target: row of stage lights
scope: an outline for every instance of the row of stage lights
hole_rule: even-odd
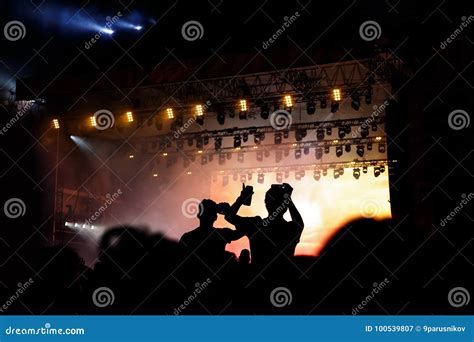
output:
[[[331,104],[331,113],[335,113],[339,108],[340,101],[342,100],[342,91],[338,88],[332,89]],[[204,115],[208,105],[198,104],[194,106],[194,115],[197,123],[200,125],[204,125]],[[247,99],[240,99],[237,104],[240,119],[247,119],[247,115],[250,107]],[[166,119],[177,121],[178,126],[182,126],[182,116],[176,115],[172,106],[165,109]],[[285,95],[282,100],[283,108],[290,113],[294,105],[294,101],[292,95]],[[308,115],[313,115],[316,111],[316,100],[310,98],[306,103],[306,110]],[[270,108],[268,104],[262,103],[260,106],[260,115],[262,119],[268,119],[270,115]],[[361,104],[360,95],[351,95],[351,105],[354,110],[359,110]],[[225,112],[221,109],[217,111],[217,122],[222,125],[225,123]],[[133,112],[129,111],[125,113],[126,122],[130,123],[135,122]],[[96,117],[92,116],[89,119],[90,127],[97,127]],[[320,99],[320,107],[323,109],[327,107],[327,99]],[[58,119],[53,119],[53,128],[58,129],[61,127]],[[364,96],[366,104],[371,104],[371,95],[370,93]],[[274,107],[275,111],[280,109],[280,105],[275,102]]]

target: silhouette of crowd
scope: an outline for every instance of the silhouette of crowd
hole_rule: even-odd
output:
[[[318,257],[295,256],[295,250],[304,228],[303,219],[292,200],[292,187],[288,184],[274,184],[266,193],[265,202],[269,217],[243,217],[238,214],[241,205],[251,205],[252,187],[245,186],[233,204],[218,203],[206,198],[200,203],[198,212],[199,226],[183,235],[178,243],[158,234],[151,234],[133,227],[119,227],[108,230],[101,238],[99,258],[93,268],[86,267],[80,257],[71,247],[64,245],[43,248],[35,266],[36,281],[11,308],[11,313],[62,314],[347,314],[395,314],[400,312],[419,313],[451,313],[453,308],[446,303],[446,296],[450,286],[437,284],[437,277],[426,284],[426,280],[438,270],[437,248],[441,246],[436,239],[428,240],[422,254],[416,252],[422,238],[401,221],[390,220],[378,221],[363,219],[354,221],[342,228],[332,237]],[[250,240],[250,250],[243,249],[238,257],[226,250],[226,245],[245,236]],[[213,226],[219,215],[223,215],[232,228],[217,228]],[[468,274],[457,274],[452,285],[470,282]],[[448,273],[461,266],[457,258],[442,270]],[[288,210],[292,221],[286,221],[283,217]]]

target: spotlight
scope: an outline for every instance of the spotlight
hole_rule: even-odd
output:
[[[308,155],[310,151],[310,148],[307,146],[305,146],[303,150],[303,153],[306,155]]]
[[[264,155],[267,159],[270,155],[270,151],[266,150],[264,151]]]
[[[336,146],[336,155],[337,157],[341,157],[343,153],[342,146]]]
[[[378,168],[380,169],[380,173],[384,173],[385,171],[385,167],[386,166],[382,165]]]
[[[219,151],[221,149],[222,145],[222,138],[218,137],[219,138],[215,138],[214,147],[216,151]]]
[[[130,112],[126,112],[127,120],[130,123],[134,121],[134,117],[132,112],[128,111]]]
[[[275,162],[278,163],[283,159],[283,155],[282,151],[278,151],[278,149],[275,153]]]
[[[259,184],[263,184],[264,182],[264,176],[266,176],[262,173],[259,173],[258,176],[257,181]]]
[[[332,127],[326,127],[326,135],[332,135]]]
[[[225,112],[223,110],[219,110],[217,113],[217,121],[220,125],[224,125],[225,121]]]
[[[243,133],[242,138],[243,138],[243,142],[247,142],[248,140],[248,133]]]
[[[276,182],[278,183],[282,183],[283,181],[283,174],[279,172],[279,173],[276,174]]]
[[[372,129],[372,131],[377,131],[378,128],[376,123],[374,122],[373,122],[371,127]]]
[[[132,154],[130,154],[129,157],[129,159],[134,159],[134,155]],[[167,156],[167,153],[166,154]]]
[[[239,114],[239,119],[242,120],[247,120],[247,111],[240,111]]]
[[[297,129],[295,132],[295,138],[297,142],[302,141],[305,136],[306,138],[307,132],[305,129]]]
[[[360,108],[361,103],[360,102],[360,97],[357,95],[353,95],[352,97],[351,106],[354,110],[358,111]]]
[[[241,136],[239,135],[235,136],[234,137],[234,145],[233,143],[234,148],[240,148],[241,146]]]
[[[244,155],[243,153],[239,153],[237,158],[238,162],[243,163],[244,161]]]
[[[347,125],[344,127],[345,129],[346,134],[350,134],[351,132],[351,126],[349,125]]]
[[[324,146],[324,152],[325,154],[329,154],[330,152],[330,147],[328,146]]]
[[[144,28],[142,26],[136,25],[138,26],[134,26],[133,28],[138,31],[140,31]]]
[[[284,139],[288,139],[289,137],[289,132],[290,131],[286,130],[283,132],[283,137]]]
[[[197,147],[200,151],[203,147],[203,139],[201,138],[197,138],[196,141],[196,149]]]
[[[101,32],[111,35],[115,32],[114,31],[108,28],[103,28],[102,27]]]
[[[364,155],[364,146],[362,145],[357,145],[356,152],[358,156],[363,157]]]
[[[365,99],[365,103],[367,104],[371,104],[372,100],[371,88],[368,93],[367,95],[366,93]]]
[[[370,143],[367,143],[367,150],[370,151],[372,150],[372,143],[368,142]]]
[[[339,173],[337,169],[334,169],[333,174],[334,179],[340,178],[339,177]]]
[[[336,101],[332,101],[331,104],[331,113],[336,113],[338,111],[339,107],[339,102]]]
[[[327,106],[327,101],[326,99],[322,99],[320,102],[320,105],[322,109],[325,109]]]
[[[173,119],[175,118],[174,113],[172,108],[167,108],[166,111],[168,119]]]
[[[53,128],[55,129],[59,129],[60,127],[59,121],[58,119],[54,119],[52,120]]]
[[[241,112],[246,112],[248,109],[247,105],[247,101],[244,99],[243,99],[239,101],[240,109]]]
[[[204,110],[202,105],[199,104],[195,106],[195,108],[196,120],[199,125],[203,125],[204,121],[204,116],[203,118],[204,112]]]
[[[341,92],[339,88],[334,88],[332,92],[333,96],[333,101],[336,101],[337,102],[341,100]]]
[[[221,154],[220,152],[218,161],[219,165],[224,165],[226,161],[226,155],[222,153]]]
[[[377,167],[374,167],[374,176],[377,177],[380,175],[380,171],[379,167],[375,166]]]
[[[353,175],[355,179],[359,179],[360,175],[360,169],[358,168],[354,168],[353,171]]]
[[[323,155],[323,151],[322,148],[318,148],[320,147],[316,148],[315,152],[315,156],[317,160],[320,160],[321,159]]]
[[[380,143],[379,142],[379,146],[378,149],[380,153],[385,153],[386,150],[385,145],[386,144]]]
[[[321,173],[320,170],[314,170],[313,175],[314,179],[317,181],[319,181],[321,177]]]
[[[324,140],[324,129],[322,128],[318,128],[316,131],[316,136],[318,141],[320,141]]]
[[[316,104],[314,100],[310,100],[306,103],[306,107],[307,113],[308,115],[312,115],[315,114],[316,108]]]
[[[328,169],[327,171],[327,169],[323,169],[322,174],[323,176],[327,176]]]
[[[338,171],[340,176],[342,176],[344,173],[344,168],[339,168],[339,170]]]
[[[346,133],[346,131],[344,127],[339,127],[338,132],[338,136],[341,140],[342,139],[345,137]]]
[[[264,141],[265,135],[264,133],[255,133],[254,136],[254,142],[256,145],[260,145],[261,142]]]
[[[187,143],[189,147],[192,147],[194,142],[193,138],[191,137],[187,139]]]
[[[295,159],[300,159],[302,155],[302,153],[301,149],[295,149]]]
[[[362,138],[366,138],[369,134],[369,132],[368,128],[364,123],[361,127],[360,132],[360,134]]]
[[[261,162],[262,160],[263,162],[263,152],[261,151],[257,151],[256,156],[257,161]]]
[[[280,133],[275,133],[274,138],[274,143],[277,144],[281,144],[282,142],[282,134]]]
[[[269,107],[268,105],[264,104],[260,107],[260,115],[262,119],[267,120],[269,117],[270,112]]]
[[[368,171],[368,168],[365,164],[362,168],[362,171],[365,175]]]
[[[346,145],[345,146],[345,152],[349,153],[351,150],[351,146],[352,145],[348,144]]]
[[[292,96],[290,95],[286,95],[284,98],[285,107],[287,108],[291,108],[293,105]]]

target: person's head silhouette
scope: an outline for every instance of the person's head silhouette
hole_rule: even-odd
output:
[[[271,215],[275,218],[279,218],[283,217],[283,216],[286,211],[288,207],[285,202],[288,198],[288,194],[280,184],[275,184],[266,192],[265,199],[265,203],[267,211]]]
[[[200,226],[203,227],[212,227],[212,226],[217,219],[218,215],[218,208],[217,203],[209,199],[204,199],[199,205],[199,210],[197,216],[200,221]]]

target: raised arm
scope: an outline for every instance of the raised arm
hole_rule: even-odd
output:
[[[243,184],[243,188],[239,197],[237,197],[236,201],[230,206],[229,206],[224,214],[227,221],[232,224],[238,229],[243,223],[244,225],[243,219],[245,219],[237,215],[237,213],[245,201],[253,194],[253,190],[249,187],[244,186]]]
[[[289,198],[289,202],[288,207],[292,221],[293,221],[300,226],[303,230],[304,226],[304,223],[302,217],[294,204],[290,196]]]

